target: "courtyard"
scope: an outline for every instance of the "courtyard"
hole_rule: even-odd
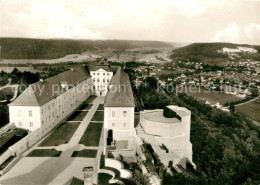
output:
[[[94,175],[97,176],[97,171],[98,157],[103,151],[103,132],[102,134],[103,125],[103,121],[95,122],[91,122],[92,119],[96,112],[104,112],[102,111],[97,111],[98,107],[104,102],[104,97],[90,97],[91,99],[86,101],[85,105],[82,104],[80,108],[76,110],[77,114],[71,117],[59,126],[53,130],[54,131],[44,138],[36,145],[28,151],[24,153],[22,159],[8,172],[1,177],[0,178],[0,185],[7,185],[16,184],[23,185],[60,184],[64,184],[69,181],[73,177],[83,179],[83,174],[82,169],[87,166],[94,166]],[[79,116],[80,114],[80,121],[75,121],[75,118]],[[87,137],[87,135],[91,135],[91,137]],[[81,140],[82,144],[79,144]],[[98,120],[102,120],[102,118]]]

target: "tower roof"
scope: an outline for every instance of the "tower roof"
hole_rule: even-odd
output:
[[[113,77],[109,85],[111,87],[106,96],[104,106],[107,107],[135,107],[135,103],[133,95],[132,89],[128,75],[127,75],[121,67],[118,67],[116,74]]]

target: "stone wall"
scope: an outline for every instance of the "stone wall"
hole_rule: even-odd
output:
[[[7,131],[12,129],[15,128],[15,124],[14,123],[10,123],[6,125],[0,129],[0,136],[7,132]]]

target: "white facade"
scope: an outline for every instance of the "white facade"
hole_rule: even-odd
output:
[[[88,78],[72,88],[68,89],[63,93],[42,105],[36,106],[30,106],[24,105],[26,106],[16,105],[9,105],[9,116],[10,122],[15,124],[16,127],[26,129],[30,131],[33,131],[39,128],[43,128],[45,132],[49,131],[52,127],[61,121],[76,108],[85,100],[93,93],[89,90],[91,89],[86,90],[85,87],[89,87],[92,83],[92,79]]]
[[[94,71],[90,71],[90,76],[91,74],[92,78],[95,88],[95,94],[98,96],[106,96],[106,94],[108,90],[108,85],[111,80],[111,79],[113,76],[113,72],[107,71],[102,68],[99,69]]]
[[[127,140],[130,138],[129,137],[133,136],[134,122],[134,107],[105,107],[104,110],[104,125],[105,137],[103,138],[107,138],[108,129],[113,131],[113,139],[116,140]]]

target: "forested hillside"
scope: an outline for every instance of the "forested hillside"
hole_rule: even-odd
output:
[[[117,49],[121,50],[142,47],[170,47],[171,45],[163,42],[155,41],[138,41],[116,40],[82,40],[48,39],[36,39],[14,38],[0,38],[1,54],[0,59],[51,59],[60,58],[65,56],[69,54],[78,54],[82,53],[86,51],[90,51],[109,48]]]
[[[229,58],[229,56],[227,53],[223,53],[217,52],[220,50],[224,48],[230,48],[234,49],[238,47],[247,47],[256,49],[258,52],[254,54],[244,53],[239,53],[238,57],[249,59],[260,60],[260,46],[244,45],[240,44],[222,43],[194,43],[187,46],[173,50],[173,52],[171,56],[172,59],[188,59],[195,62],[206,62],[206,60],[224,60]]]
[[[166,174],[163,179],[165,185],[180,184],[212,184],[216,185],[229,184],[260,184],[260,137],[260,128],[251,123],[252,122],[237,114],[231,114],[204,104],[185,94],[180,94],[177,96],[173,93],[167,94],[163,92],[157,92],[157,81],[153,78],[148,78],[145,80],[149,85],[148,89],[142,86],[136,91],[143,104],[146,109],[150,109],[163,108],[167,105],[175,104],[176,105],[188,108],[192,112],[191,131],[191,140],[193,147],[193,161],[197,167],[196,171],[194,171],[195,177],[189,177],[175,173],[174,176]]]

